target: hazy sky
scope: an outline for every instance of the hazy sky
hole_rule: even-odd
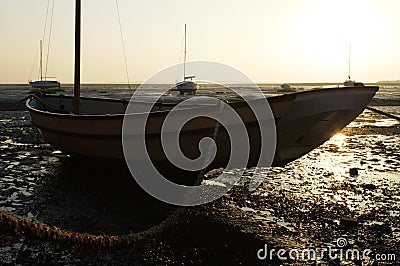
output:
[[[374,81],[390,79],[400,79],[400,1],[396,0],[247,0],[185,0],[118,0],[120,10],[130,77],[131,81],[140,82],[156,72],[182,60],[184,23],[188,24],[188,60],[209,60],[227,64],[242,71],[258,82],[300,82],[343,81],[347,78],[349,43],[352,43],[352,78],[362,81]],[[37,79],[38,65],[39,41],[42,37],[48,0],[0,0],[0,83],[25,83],[30,78]],[[94,82],[103,83],[126,82],[126,76],[115,0],[82,0],[82,82]],[[63,83],[73,82],[74,0],[55,0],[53,27],[47,76],[55,76]],[[33,74],[29,77],[36,58],[36,63]]]

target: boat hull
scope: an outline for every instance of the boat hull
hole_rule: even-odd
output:
[[[179,91],[181,95],[184,95],[185,93],[189,94],[193,94],[199,89],[199,85],[192,81],[181,81],[176,84],[176,88],[173,90]]]
[[[304,155],[320,145],[355,119],[365,108],[374,96],[379,87],[370,86],[361,88],[335,88],[307,91],[267,98],[274,115],[277,137],[273,166],[282,166]],[[125,110],[128,101],[105,100],[82,98],[82,111],[88,113],[81,115],[73,115],[71,107],[66,107],[72,104],[72,97],[46,96],[42,99],[29,99],[27,104],[33,124],[39,128],[45,140],[58,149],[68,154],[76,156],[89,158],[124,159],[122,143],[122,130],[124,115],[120,114],[120,110]],[[212,138],[216,122],[206,118],[199,118],[183,128],[180,134],[180,142],[183,153],[190,158],[197,158],[200,154],[198,150],[192,147],[198,147],[198,141],[207,136]],[[162,125],[170,107],[166,106],[161,107],[160,112],[153,112],[149,115],[146,130],[146,143],[150,158],[156,164],[162,165],[168,162],[161,146],[160,134]],[[256,166],[259,158],[261,142],[261,137],[258,124],[248,105],[242,102],[230,104],[240,116],[244,122],[249,135],[250,145],[250,155],[247,167]],[[222,126],[216,138],[218,150],[211,167],[224,167],[229,160],[230,152],[229,136]],[[109,114],[97,114],[90,111],[101,105],[108,105]],[[56,106],[65,108],[65,112],[54,110],[40,103],[44,102],[50,102],[49,106]],[[129,158],[139,161],[144,157],[138,153],[136,158]],[[133,141],[130,145],[135,145],[135,136],[130,136]],[[139,118],[139,114],[133,114],[131,119]]]
[[[58,88],[60,87],[60,83],[57,81],[30,81],[29,84],[34,88],[39,88],[43,89],[50,88]]]

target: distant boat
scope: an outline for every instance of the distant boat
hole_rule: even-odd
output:
[[[75,57],[75,71],[74,96],[66,96],[62,95],[54,96],[47,95],[33,96],[26,102],[33,124],[39,128],[45,140],[59,150],[77,157],[115,159],[124,160],[122,140],[122,129],[123,121],[126,116],[134,121],[144,115],[140,112],[125,115],[128,101],[121,100],[80,97],[80,21],[81,0],[76,0]],[[363,111],[380,87],[374,86],[357,87],[338,87],[305,91],[267,98],[273,113],[277,132],[277,142],[272,166],[281,166],[294,160],[309,152],[323,143],[353,120]],[[146,134],[146,143],[150,159],[157,165],[166,165],[168,159],[164,153],[160,141],[162,123],[174,107],[186,97],[169,96],[168,101],[158,101],[148,115]],[[242,98],[237,97],[225,100],[240,116],[249,134],[249,139],[251,147],[247,167],[256,166],[260,156],[261,138],[258,124],[263,121],[257,121],[249,106]],[[215,129],[215,121],[200,119],[179,131],[181,140],[182,150],[188,151],[189,158],[198,156],[198,149],[193,147],[193,141],[208,136],[212,136]],[[230,156],[230,145],[226,138],[228,132],[221,126],[216,142],[218,150],[210,168],[224,167]],[[188,107],[191,111],[202,110],[202,114],[209,112],[216,112],[216,104],[195,104]],[[255,106],[265,103],[265,98],[253,100],[250,104]],[[146,155],[140,154],[135,154],[138,163]],[[137,106],[150,104],[145,102],[133,102]],[[184,113],[188,109],[182,109],[178,111]],[[132,135],[133,143],[136,139]]]
[[[348,79],[342,84],[346,87],[362,87],[365,85],[361,82],[356,82],[356,81],[351,79],[351,45],[350,43],[349,49],[348,66]]]
[[[34,88],[44,89],[53,88],[60,88],[60,82],[56,80],[52,80],[42,79],[41,80],[35,81],[29,81],[29,84]]]
[[[366,86],[361,82],[357,82],[353,80],[349,80],[351,79],[347,80],[344,82],[344,86],[347,87],[361,87]]]
[[[190,94],[194,94],[199,87],[197,83],[193,82],[194,75],[188,76],[186,76],[186,57],[187,53],[186,36],[186,25],[185,23],[184,34],[184,53],[183,72],[183,81],[177,82],[176,85],[176,90],[180,92],[181,95],[184,95],[185,93]]]
[[[29,84],[34,88],[36,89],[47,90],[51,89],[54,91],[59,90],[61,86],[60,82],[56,80],[52,80],[54,79],[51,77],[44,77],[43,74],[43,62],[42,57],[43,51],[42,53],[43,48],[42,45],[42,41],[40,41],[40,67],[39,65],[40,80],[35,81],[29,80]],[[45,92],[47,91],[42,91]]]

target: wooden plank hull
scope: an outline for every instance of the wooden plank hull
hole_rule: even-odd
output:
[[[377,91],[378,87],[369,86],[360,88],[333,88],[308,91],[267,98],[274,115],[277,140],[273,166],[280,166],[288,163],[306,154],[323,143],[357,117],[366,107]],[[40,130],[45,140],[58,149],[68,154],[84,157],[93,158],[124,159],[122,144],[122,126],[127,102],[123,101],[82,98],[82,115],[77,116],[72,114],[72,97],[46,96],[42,99],[31,99],[26,102],[33,122]],[[198,141],[207,136],[211,137],[214,133],[215,121],[207,118],[198,118],[183,128],[180,134],[180,143],[183,153],[190,158],[195,158],[199,156]],[[163,164],[168,161],[162,149],[160,137],[162,124],[171,106],[160,106],[160,111],[153,112],[149,115],[146,130],[146,143],[150,158],[156,163]],[[243,120],[248,132],[251,146],[248,167],[256,166],[260,152],[260,134],[258,123],[248,105],[242,102],[235,102],[230,104]],[[217,136],[218,151],[211,167],[224,167],[229,159],[230,153],[229,136],[222,127]],[[139,119],[142,114],[128,114],[129,119]],[[52,110],[55,106],[64,108],[65,112]],[[129,158],[140,161],[143,156],[138,153],[136,158]],[[132,141],[131,145],[135,145],[135,136],[129,136]],[[212,113],[212,108],[206,107],[199,108],[209,108]],[[48,106],[41,104],[47,102]]]

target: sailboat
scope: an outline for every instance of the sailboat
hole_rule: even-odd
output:
[[[32,96],[26,103],[33,124],[39,128],[45,141],[67,154],[80,158],[125,160],[122,142],[122,129],[125,116],[129,116],[129,120],[141,119],[143,112],[125,114],[127,107],[128,101],[124,100],[106,99],[91,97],[80,97],[80,48],[81,0],[76,0],[75,61],[74,96],[57,95],[48,95]],[[306,154],[323,143],[353,120],[363,111],[379,89],[377,86],[350,87],[342,87],[324,88],[271,97],[267,98],[274,117],[277,139],[272,166],[282,166]],[[172,109],[184,98],[176,96],[177,101],[158,101],[149,112],[146,127],[146,144],[149,157],[153,163],[161,166],[168,163],[168,159],[163,150],[160,140],[163,123]],[[241,117],[249,135],[249,139],[251,148],[247,167],[257,166],[260,156],[261,142],[259,130],[259,122],[250,109],[249,103],[238,97],[225,102]],[[215,133],[215,120],[199,119],[180,129],[180,143],[188,158],[197,158],[199,151],[193,142],[211,136]],[[230,155],[230,146],[227,140],[228,133],[221,127],[218,136],[215,140],[218,150],[210,166],[211,168],[225,167]],[[193,112],[201,109],[205,112],[215,112],[215,108],[211,106],[194,105],[188,108]],[[256,99],[250,104],[256,106],[262,101]],[[138,164],[144,155],[136,153]],[[142,102],[132,102],[139,107],[148,103]],[[181,109],[183,115],[186,109]]]
[[[29,83],[33,88],[38,89],[47,90],[53,88],[60,89],[60,82],[56,80],[50,79],[53,77],[44,77],[43,74],[43,62],[42,58],[43,52],[43,47],[42,40],[40,40],[40,63],[39,67],[40,79],[36,81],[28,80]]]
[[[361,87],[365,85],[361,82],[356,82],[356,81],[351,79],[351,43],[349,46],[348,67],[348,79],[342,84],[346,87]]]
[[[199,87],[197,83],[193,82],[193,80],[195,77],[194,75],[186,76],[186,68],[187,48],[186,40],[187,38],[186,31],[187,27],[185,23],[184,32],[184,53],[183,72],[183,80],[177,83],[176,84],[176,90],[178,90],[182,96],[186,93],[189,94],[194,94]]]

